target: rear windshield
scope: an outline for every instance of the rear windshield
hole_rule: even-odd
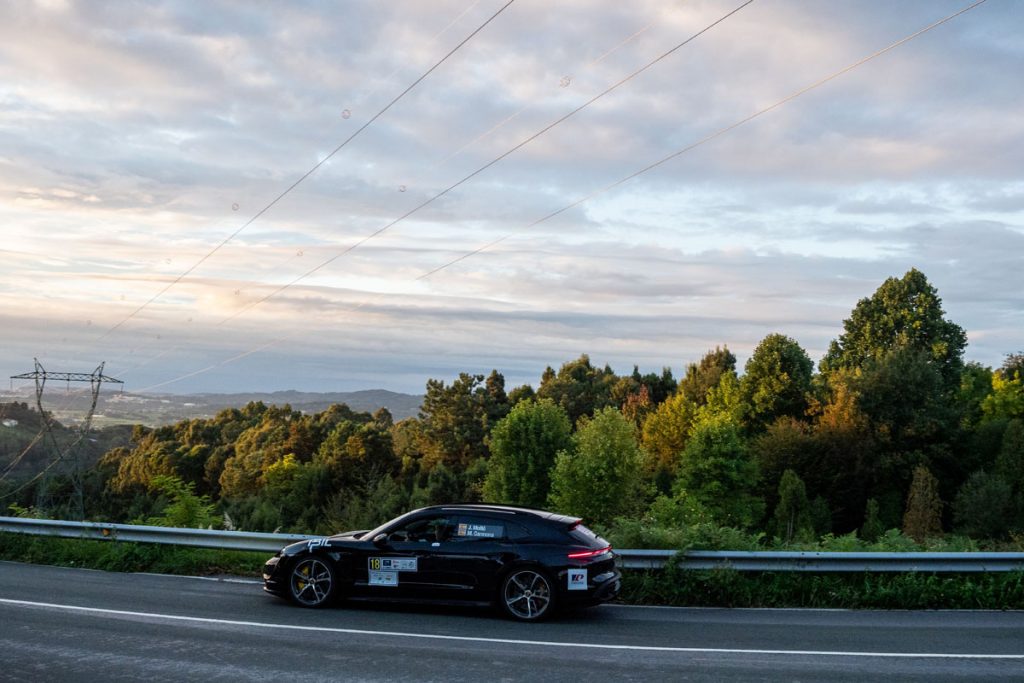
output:
[[[578,524],[569,531],[569,535],[576,541],[581,544],[592,548],[602,547],[607,544],[598,536],[588,528],[581,524]]]

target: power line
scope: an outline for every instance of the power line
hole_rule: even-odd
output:
[[[374,115],[365,123],[260,210],[246,222],[148,300],[101,335],[99,339],[105,338],[135,317],[147,307],[180,282],[279,202],[346,146],[428,76],[439,67],[511,5],[516,0],[509,0],[492,15]]]
[[[525,230],[541,224],[596,197],[622,185],[684,154],[740,127],[831,81],[935,28],[944,24],[986,2],[986,0],[978,0],[972,4],[940,20],[865,57],[830,75],[815,82],[764,108],[728,126],[722,128],[660,159],[637,170],[622,178],[589,193],[570,203],[528,224]],[[486,250],[508,239],[513,234],[507,234],[500,238],[456,258],[420,276],[415,280],[423,280],[448,267]]]
[[[594,97],[588,102],[563,116],[553,123],[521,142],[501,156],[451,187],[444,192],[449,191],[530,142],[606,94],[635,77],[697,37],[752,2],[748,1],[734,10],[654,59]],[[376,232],[364,238],[299,277],[264,296],[249,303],[217,323],[218,328],[244,314],[302,280],[366,242],[387,230],[441,196],[439,194]],[[655,22],[650,22],[624,38],[585,65],[587,68],[592,67],[637,38],[654,26]],[[528,109],[528,105],[508,117],[484,134],[464,145],[450,156],[455,155],[470,146]],[[136,369],[162,356],[165,352],[131,368]]]
[[[529,109],[532,105],[528,103],[516,111],[504,118],[480,135],[464,144],[456,150],[435,164],[434,167],[443,165],[466,150],[506,125]],[[621,41],[590,62],[585,64],[585,68],[590,68],[598,64],[621,48],[634,40],[654,26],[655,22],[650,22]]]
[[[230,321],[279,294],[331,264],[436,201],[530,143],[592,104],[638,76],[752,3],[755,0],[747,0],[737,7],[660,55],[616,82],[588,100],[528,137],[498,156],[447,187],[377,230],[364,237],[318,265],[224,319],[220,324]]]
[[[983,4],[987,0],[978,0],[972,4],[913,33],[807,86],[748,116],[662,158],[614,182],[604,186],[530,223],[526,228],[534,227],[619,186],[739,127],[794,100],[804,94],[819,87],[968,12]],[[289,334],[264,343],[224,360],[180,376],[139,390],[143,392],[202,374],[237,361],[293,338],[301,332],[297,330]],[[413,281],[424,280],[460,262],[489,249],[512,236],[509,234],[466,253],[416,277]],[[348,310],[353,312],[384,295],[379,295]]]

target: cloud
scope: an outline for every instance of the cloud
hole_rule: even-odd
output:
[[[622,371],[681,365],[726,342],[743,359],[768,332],[788,333],[818,359],[854,305],[887,278],[918,266],[937,286],[950,316],[970,333],[969,357],[991,364],[1019,346],[1024,313],[1020,275],[1024,96],[1016,79],[1024,65],[1011,7],[990,2],[868,64],[624,184],[608,186],[960,8],[960,2],[841,5],[753,3],[570,119],[352,251],[362,241],[737,6],[723,1],[639,2],[599,7],[577,0],[547,7],[515,3],[345,148],[166,293],[133,314],[270,203],[499,7],[495,2],[259,6],[169,1],[127,5],[39,3],[0,7],[0,269],[0,314],[7,332],[0,361],[13,372],[39,353],[68,368],[108,360],[139,387],[188,376],[167,387],[178,390],[386,388],[418,392],[427,377],[499,368],[516,384],[583,352]],[[421,275],[502,238],[506,239],[423,280]],[[245,307],[317,269],[250,311]],[[585,197],[589,200],[537,225],[540,219]]]

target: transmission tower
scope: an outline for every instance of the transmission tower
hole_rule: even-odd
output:
[[[80,519],[85,519],[83,476],[81,458],[81,449],[76,447],[89,433],[101,386],[104,382],[121,385],[125,382],[102,374],[106,362],[101,363],[92,373],[47,372],[38,360],[34,358],[35,371],[28,373],[11,376],[12,384],[14,379],[32,379],[35,383],[36,402],[40,417],[57,454],[56,459],[44,469],[40,475],[44,475],[67,455],[68,451],[74,450],[74,468],[72,476],[72,482],[76,506]],[[70,382],[89,382],[91,391],[91,403],[85,418],[80,427],[80,435],[66,450],[62,450],[52,430],[52,418],[43,410],[42,398],[47,380],[66,381],[70,390]],[[45,475],[38,489],[43,497],[47,496],[48,483]],[[38,497],[36,501],[43,502]]]

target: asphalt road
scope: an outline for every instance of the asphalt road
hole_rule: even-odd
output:
[[[1024,680],[1024,612],[895,612],[824,610],[741,610],[605,606],[564,615],[542,624],[521,624],[501,619],[488,610],[361,605],[308,611],[263,594],[257,584],[140,574],[124,574],[0,562],[0,681],[224,681],[247,680],[486,681],[689,680]]]

